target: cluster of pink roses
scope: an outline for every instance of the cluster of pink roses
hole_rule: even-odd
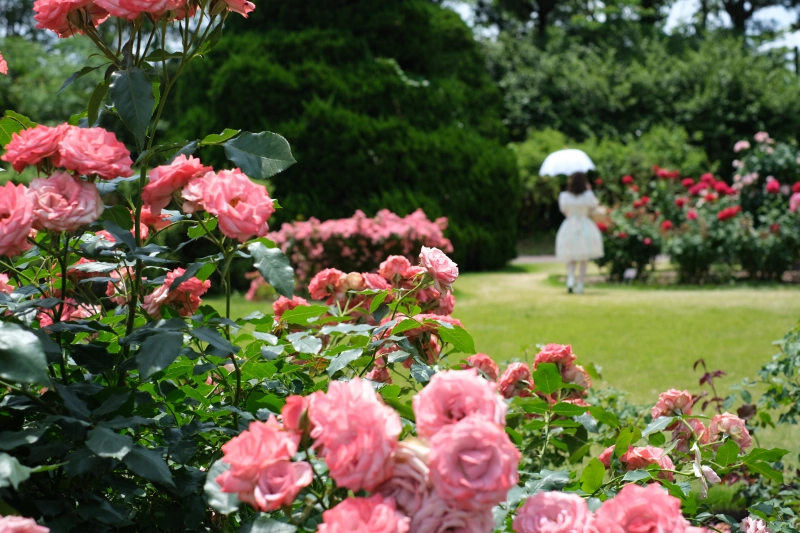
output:
[[[104,22],[111,16],[133,20],[147,13],[154,19],[159,19],[166,16],[168,20],[182,20],[188,16],[193,16],[198,6],[193,0],[36,0],[34,7],[37,28],[51,30],[61,38],[69,37],[77,33],[82,35],[88,27],[96,27]],[[247,0],[218,0],[214,3],[220,6],[217,13],[224,9],[246,15],[255,9],[255,5]]]
[[[195,313],[201,304],[201,297],[210,287],[210,280],[202,281],[196,277],[191,277],[184,281],[178,286],[174,286],[176,279],[185,273],[185,269],[177,268],[167,274],[164,283],[157,288],[154,292],[144,297],[143,308],[152,318],[161,318],[161,306],[167,305],[177,310],[181,316],[189,316]],[[111,290],[111,282],[109,282],[109,290]]]
[[[212,168],[202,165],[199,159],[181,154],[171,163],[154,168],[149,175],[149,183],[143,188],[142,200],[154,217],[158,217],[174,198],[179,201],[184,212],[190,214],[204,210],[216,216],[218,220],[220,231],[225,235],[240,242],[245,242],[254,237],[264,237],[268,230],[268,220],[276,210],[265,186],[254,183],[239,169],[225,170],[215,173]]]
[[[547,344],[536,354],[532,368],[528,368],[525,363],[511,363],[500,378],[498,384],[498,390],[506,398],[531,396],[532,391],[535,387],[530,369],[535,371],[541,363],[551,363],[556,365],[560,372],[564,383],[579,385],[582,390],[571,390],[567,398],[562,398],[563,401],[583,406],[587,405],[583,398],[587,395],[587,390],[591,385],[591,379],[587,372],[581,365],[575,364],[577,356],[572,352],[571,345]],[[551,402],[555,401],[554,397],[548,396],[544,398]]]
[[[98,178],[107,179],[132,175],[130,153],[114,134],[101,128],[80,128],[64,124],[54,128],[40,125],[14,134],[1,159],[11,163],[15,170],[21,171],[28,166],[33,166],[50,177],[33,179],[29,187],[8,183],[0,189],[0,255],[16,255],[30,247],[27,241],[31,230],[74,231],[96,220],[104,210],[103,202],[93,181]]]
[[[504,431],[506,406],[492,384],[480,377],[475,369],[437,373],[413,401],[419,437],[398,441],[402,427],[397,413],[382,402],[368,381],[355,378],[348,382],[332,382],[327,393],[317,392],[306,398],[294,396],[288,398],[279,423],[272,418],[265,423],[254,422],[249,429],[223,446],[223,461],[231,468],[216,479],[223,491],[237,493],[239,499],[267,512],[289,504],[313,478],[312,466],[302,461],[291,462],[302,439],[310,439],[312,449],[327,463],[330,477],[339,488],[370,492],[369,496],[348,498],[325,512],[319,530],[328,533],[359,531],[374,533],[435,533],[453,528],[476,533],[489,533],[493,527],[491,508],[505,499],[508,490],[516,485],[520,454]]]
[[[411,261],[422,246],[435,247],[449,253],[452,249],[452,243],[442,235],[447,226],[447,218],[430,221],[421,209],[405,217],[401,217],[387,210],[380,210],[373,219],[358,210],[353,217],[321,222],[315,218],[305,221],[284,224],[279,231],[270,233],[268,237],[278,244],[293,264],[298,280],[305,285],[310,279],[312,274],[332,266],[345,271],[372,272],[377,270],[379,264],[393,255],[400,255]]]
[[[0,533],[49,533],[50,529],[46,527],[38,525],[34,519],[15,516],[0,516]]]

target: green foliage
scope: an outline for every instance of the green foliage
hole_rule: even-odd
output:
[[[518,184],[513,156],[501,146],[505,129],[501,120],[502,102],[484,69],[482,57],[470,31],[455,13],[421,0],[387,4],[376,10],[374,3],[361,0],[330,9],[329,2],[314,1],[292,4],[269,2],[258,7],[241,31],[224,35],[216,52],[207,56],[204,63],[190,67],[177,88],[176,137],[194,138],[206,131],[219,131],[228,126],[248,131],[277,130],[289,140],[298,162],[293,168],[270,179],[282,206],[278,220],[346,218],[359,208],[371,216],[387,206],[402,217],[421,207],[431,219],[446,215],[450,222],[448,234],[454,245],[453,259],[466,270],[499,267],[515,254]],[[254,93],[242,94],[242,86],[264,88]]]

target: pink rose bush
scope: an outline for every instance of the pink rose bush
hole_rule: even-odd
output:
[[[577,495],[557,492],[541,492],[527,499],[517,513],[513,526],[516,533],[592,533],[593,518],[584,499]]]
[[[174,281],[185,273],[185,269],[179,267],[167,274],[165,281],[155,291],[144,298],[143,305],[145,311],[152,317],[161,318],[161,307],[166,305],[175,308],[181,316],[189,316],[195,313],[202,301],[201,297],[211,287],[210,280],[202,281],[195,277],[191,277],[177,286],[173,288]]]
[[[180,191],[192,180],[212,171],[211,167],[203,166],[199,159],[181,154],[170,164],[157,167],[150,172],[149,182],[143,189],[142,196],[143,202],[149,207],[149,211],[155,216],[159,215],[162,209],[168,206],[176,192]]]

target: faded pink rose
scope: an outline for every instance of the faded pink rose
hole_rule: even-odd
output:
[[[54,164],[87,176],[96,175],[103,179],[113,179],[119,177],[130,177],[133,173],[130,153],[124,145],[118,141],[114,133],[101,128],[86,128],[70,127],[64,134],[58,145],[58,153],[54,158]]]
[[[61,38],[69,37],[77,33],[83,33],[78,25],[90,19],[93,26],[97,26],[108,18],[108,13],[103,9],[97,6],[90,0],[36,0],[33,7],[38,29],[48,29],[54,32]]]
[[[398,509],[407,516],[414,516],[423,504],[423,500],[429,492],[430,486],[428,459],[430,451],[427,441],[410,438],[399,443],[398,449],[392,457],[392,475],[376,491],[384,496],[394,500]]]
[[[379,274],[387,280],[390,281],[395,281],[403,277],[405,271],[412,266],[407,257],[394,255],[389,257],[379,265]]]
[[[24,185],[15,185],[8,181],[4,186],[0,187],[0,255],[16,256],[30,247],[27,238],[32,229],[33,219],[33,203]]]
[[[564,345],[551,343],[543,347],[535,357],[533,367],[534,371],[540,363],[552,363],[564,367],[571,365],[575,361],[577,357],[572,351],[571,345]]]
[[[659,484],[650,484],[645,487],[627,483],[615,497],[605,501],[595,513],[594,518],[594,529],[599,533],[684,533],[689,525],[681,513],[681,500],[669,495]]]
[[[196,177],[190,180],[181,191],[181,196],[184,201],[181,207],[184,213],[191,214],[205,209],[203,202],[204,195],[206,187],[209,181],[214,174],[211,172],[201,177]]]
[[[303,428],[303,415],[306,414],[309,404],[309,398],[296,395],[293,395],[286,398],[286,402],[281,410],[281,421],[285,429],[293,431],[298,431],[302,432]]]
[[[733,149],[734,152],[737,153],[741,151],[749,149],[751,145],[750,144],[747,140],[741,140],[737,142],[736,142]]]
[[[340,279],[346,276],[343,272],[334,268],[330,268],[322,270],[311,279],[308,289],[310,295],[313,300],[323,300],[335,294],[336,288],[340,283]]]
[[[365,280],[362,274],[357,272],[351,272],[339,278],[334,287],[336,293],[342,294],[351,291],[362,291],[367,288]]]
[[[249,13],[253,11],[256,6],[252,2],[245,0],[224,0],[228,11],[238,13],[247,18]]]
[[[291,506],[300,491],[311,483],[313,479],[313,472],[309,463],[303,461],[297,462],[292,462],[288,460],[282,460],[268,465],[261,469],[252,492],[239,493],[240,500],[244,501],[265,512],[277,510],[285,506]]]
[[[634,470],[645,469],[650,465],[657,465],[660,469],[667,470],[675,470],[675,465],[663,449],[651,446],[630,448],[627,452],[620,457],[620,462],[623,463],[628,471]],[[671,481],[674,479],[673,472],[661,472],[658,476]]]
[[[172,285],[174,280],[186,273],[184,268],[178,268],[167,274],[164,283],[153,292],[145,297],[143,303],[144,310],[153,318],[161,318],[161,307],[165,304],[176,309],[181,316],[190,316],[196,312],[202,302],[200,297],[210,288],[210,280],[202,281],[195,277],[191,277],[173,289]]]
[[[590,388],[592,383],[588,372],[580,365],[568,365],[561,368],[561,376],[564,383],[573,384],[580,386],[585,390]]]
[[[425,438],[430,438],[447,426],[454,424],[467,417],[478,417],[504,427],[507,407],[495,390],[493,384],[479,376],[477,370],[473,369],[444,371],[434,374],[429,383],[412,400],[417,426],[418,435]]]
[[[610,467],[614,452],[615,446],[610,446],[603,451],[598,457],[598,460],[604,465],[606,469],[609,469]]]
[[[710,439],[713,441],[720,440],[724,435],[730,438],[739,445],[740,449],[744,451],[752,445],[752,439],[746,427],[744,420],[737,416],[726,412],[720,415],[715,415],[712,419],[709,426]]]
[[[497,381],[499,373],[499,368],[492,358],[486,354],[478,353],[467,358],[466,359],[467,363],[481,371],[490,381]]]
[[[331,509],[323,512],[323,523],[318,526],[317,533],[408,533],[410,519],[397,512],[393,500],[384,498],[380,493],[367,497],[360,498],[349,497]]]
[[[742,520],[740,526],[740,530],[744,533],[771,533],[771,531],[768,527],[765,521],[759,518],[750,515]]]
[[[220,230],[223,234],[240,242],[244,242],[253,237],[264,237],[269,229],[267,222],[275,210],[273,202],[264,186],[253,183],[247,176],[238,169],[220,171],[217,175],[206,176],[208,182],[204,189],[203,202],[207,212],[217,215]]]
[[[10,294],[14,292],[14,287],[7,282],[9,282],[9,278],[8,274],[0,273],[0,293],[6,294]]]
[[[367,289],[376,290],[389,290],[391,286],[381,275],[373,273],[364,273],[362,274],[366,290]]]
[[[411,530],[415,533],[488,533],[494,530],[494,521],[490,509],[483,509],[472,511],[449,507],[436,493],[430,493],[425,497],[421,506],[417,512],[412,515]]]
[[[513,524],[514,532],[519,533],[591,533],[592,516],[584,499],[577,495],[560,492],[541,492],[528,498],[519,510]]]
[[[302,297],[294,296],[290,300],[284,296],[280,296],[272,305],[275,319],[280,319],[285,311],[294,309],[299,306],[307,306],[308,304],[306,300]]]
[[[691,415],[693,402],[691,393],[688,390],[680,391],[676,389],[670,389],[665,392],[661,393],[656,404],[651,410],[651,415],[654,420],[663,416],[670,416]]]
[[[690,448],[689,444],[690,440],[696,439],[700,445],[707,445],[710,441],[710,434],[708,429],[700,420],[691,418],[684,420],[673,429],[673,440],[677,441],[676,450],[683,453],[689,453]]]
[[[0,74],[7,75],[8,75],[8,65],[6,61],[2,55],[2,53],[0,53]]]
[[[456,301],[454,294],[451,292],[447,292],[440,296],[438,300],[438,306],[432,311],[436,314],[445,315],[449,315],[453,313],[455,307]]]
[[[38,525],[34,519],[17,516],[6,516],[4,517],[0,517],[0,533],[49,533],[50,529],[46,527]]]
[[[29,192],[34,205],[34,220],[33,224],[36,229],[49,229],[55,231],[74,231],[97,220],[103,212],[104,204],[95,184],[83,181],[64,172],[58,172],[45,179],[37,178],[31,182]]]
[[[392,384],[393,380],[392,381],[391,375],[388,368],[384,365],[376,364],[371,370],[366,373],[364,377],[369,380],[379,383]]]
[[[450,259],[444,252],[437,248],[431,248],[423,246],[419,256],[421,265],[434,280],[434,285],[440,293],[452,291],[452,284],[457,278],[459,274],[457,264]]]
[[[19,173],[30,165],[37,165],[43,160],[57,154],[59,142],[70,126],[64,124],[57,127],[51,127],[40,125],[13,134],[10,142],[5,146],[6,152],[0,159],[11,163],[13,168]]]
[[[430,440],[430,456],[431,482],[437,494],[450,506],[466,510],[476,510],[487,509],[505,500],[508,490],[517,484],[520,454],[500,425],[477,415],[471,415],[454,424],[443,426]]]
[[[356,377],[348,382],[331,382],[327,393],[317,392],[312,395],[308,414],[311,425],[311,436],[319,454],[328,464],[330,475],[338,485],[355,491],[363,489],[372,491],[391,475],[390,457],[398,447],[398,437],[402,428],[398,414],[382,402],[369,382]]]
[[[503,373],[497,385],[499,393],[505,398],[511,398],[526,394],[530,387],[532,382],[531,371],[525,363],[518,362],[516,363],[511,363]]]
[[[175,192],[180,190],[188,184],[193,178],[200,177],[213,169],[202,164],[199,159],[181,154],[171,164],[159,166],[150,171],[149,182],[142,191],[142,200],[149,207],[152,214],[156,216],[160,214],[162,209],[168,206]]]

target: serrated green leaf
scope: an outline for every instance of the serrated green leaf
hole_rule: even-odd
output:
[[[210,467],[204,486],[205,499],[209,506],[218,512],[224,515],[230,514],[238,510],[240,504],[236,493],[224,493],[215,479],[231,467],[220,460],[216,460]]]
[[[647,436],[653,433],[660,432],[667,428],[670,424],[674,421],[675,417],[664,417],[662,416],[648,424],[642,433],[642,436]]]
[[[414,412],[410,404],[404,402],[397,398],[388,397],[384,397],[383,399],[385,403],[397,411],[400,416],[406,419],[411,421],[415,421],[415,417]]]
[[[20,325],[9,322],[0,322],[0,378],[10,383],[35,383],[46,385],[50,383],[47,368],[47,360],[41,341],[32,331]]]
[[[220,134],[210,134],[203,138],[200,142],[200,146],[204,146],[208,145],[219,144],[225,142],[239,134],[242,130],[236,130],[227,128]]]
[[[556,365],[551,363],[543,363],[538,365],[532,376],[536,389],[546,395],[552,394],[563,387],[563,381]]]
[[[21,464],[16,458],[5,453],[0,453],[0,488],[11,486],[16,490],[20,484],[29,478],[32,471],[32,469]]]
[[[742,461],[747,464],[759,461],[764,461],[770,463],[777,462],[790,451],[778,448],[769,449],[755,448],[748,454],[742,458]]]
[[[582,490],[588,493],[593,493],[603,485],[603,481],[605,474],[605,466],[596,458],[592,458],[585,468],[579,480],[580,481]]]
[[[12,135],[26,129],[17,121],[7,117],[0,119],[0,147],[5,147],[12,139]]]
[[[783,473],[776,470],[769,464],[765,462],[760,462],[756,461],[747,465],[749,470],[752,472],[758,473],[771,480],[781,484],[784,482]]]
[[[463,328],[459,326],[454,326],[451,328],[439,326],[437,332],[442,341],[452,344],[455,351],[469,355],[476,354],[474,341],[470,334]]]
[[[142,343],[136,357],[137,364],[141,380],[146,381],[155,373],[167,368],[177,357],[183,344],[183,333],[179,331],[164,331],[146,338]]]
[[[303,325],[307,326],[310,320],[319,317],[328,312],[328,308],[326,306],[314,305],[308,306],[299,306],[293,309],[285,311],[281,316],[281,320],[291,324]]]
[[[620,432],[616,440],[614,450],[614,456],[620,457],[627,452],[631,444],[633,437],[634,433],[632,427],[624,427]]]
[[[601,423],[603,423],[613,428],[617,428],[620,427],[620,423],[618,417],[613,413],[607,411],[601,407],[597,406],[592,406],[589,408],[589,412],[594,419]]]
[[[341,370],[359,358],[363,352],[363,349],[359,348],[346,351],[333,358],[329,364],[327,371],[328,375],[332,377],[337,371]]]
[[[579,416],[585,413],[589,408],[564,402],[560,402],[553,406],[552,411],[556,414],[569,417]]]
[[[235,164],[248,176],[254,179],[266,179],[281,172],[296,162],[286,139],[279,135],[271,132],[263,132],[256,134],[245,132],[224,143],[226,157]]]
[[[260,514],[251,521],[242,526],[239,533],[295,533],[298,529],[294,526],[284,522],[280,522],[271,518],[264,514]]]
[[[143,146],[155,105],[152,83],[143,70],[137,67],[115,71],[111,77],[110,94],[115,108],[125,126],[132,132],[139,146]]]
[[[134,445],[130,436],[119,434],[105,427],[98,427],[89,431],[87,440],[85,444],[92,452],[101,457],[107,457],[121,460],[132,450]]]
[[[118,225],[121,228],[125,230],[131,230],[133,227],[133,219],[129,210],[125,206],[117,204],[113,206],[105,208],[100,218],[101,221],[112,221]]]
[[[137,445],[130,452],[125,455],[123,461],[128,468],[136,474],[150,481],[170,486],[175,486],[172,475],[167,464],[161,456],[153,450]]]
[[[86,66],[81,69],[77,71],[72,74],[66,79],[57,93],[59,94],[70,85],[80,78],[96,70],[99,66],[94,67]]]
[[[729,465],[736,461],[740,452],[739,446],[731,439],[729,439],[716,451],[715,462],[724,467]]]
[[[626,473],[623,477],[623,481],[628,482],[634,482],[652,478],[652,475],[648,471],[644,470],[634,470]]]
[[[254,260],[254,266],[268,283],[273,286],[278,293],[288,298],[292,299],[295,283],[294,276],[294,272],[288,260],[282,251],[278,248],[268,248],[261,243],[255,242],[248,245],[248,250]]]
[[[375,294],[370,304],[370,313],[374,313],[378,308],[385,300],[388,295],[388,292],[382,292]]]
[[[89,125],[94,125],[98,120],[100,108],[108,92],[110,85],[108,80],[104,80],[98,84],[92,93],[89,99],[87,109],[87,120]]]

